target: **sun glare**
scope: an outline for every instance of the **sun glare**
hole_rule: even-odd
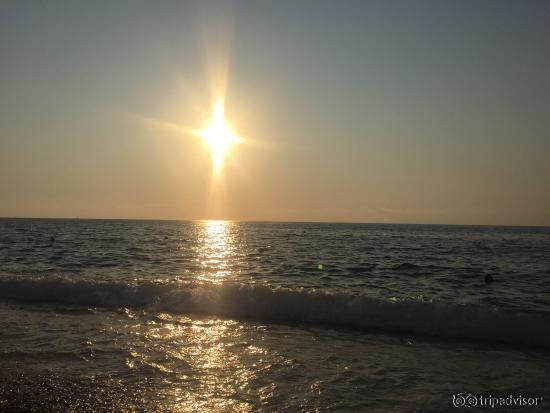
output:
[[[212,157],[213,167],[215,171],[219,171],[223,163],[224,157],[233,144],[237,143],[241,140],[239,136],[235,134],[230,124],[227,123],[225,119],[225,112],[223,99],[217,99],[214,105],[211,118],[206,128],[197,132],[197,135],[201,137],[207,145]]]

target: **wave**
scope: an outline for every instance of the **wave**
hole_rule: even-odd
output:
[[[490,308],[417,300],[384,300],[362,295],[329,292],[325,290],[276,288],[264,285],[211,284],[142,282],[133,284],[121,282],[99,282],[61,277],[20,277],[0,277],[0,299],[22,302],[43,302],[61,304],[100,307],[108,309],[132,308],[175,313],[215,315],[252,320],[267,320],[289,322],[300,322],[367,329],[451,338],[473,339],[532,345],[550,348],[550,337],[549,318],[541,314],[519,313]]]

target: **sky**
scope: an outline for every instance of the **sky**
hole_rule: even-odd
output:
[[[550,1],[321,1],[29,1],[0,1],[0,217],[27,217],[268,220],[516,225],[550,225]],[[225,117],[243,140],[231,148],[218,175],[213,173],[211,156],[203,142],[189,131],[204,128],[216,97],[222,92],[225,99]]]

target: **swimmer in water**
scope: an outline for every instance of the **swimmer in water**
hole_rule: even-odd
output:
[[[492,283],[494,280],[492,276],[493,275],[487,274],[484,279],[485,283],[488,284]]]

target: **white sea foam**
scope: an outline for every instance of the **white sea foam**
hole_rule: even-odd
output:
[[[287,322],[301,322],[435,336],[474,339],[533,345],[550,348],[550,333],[548,317],[541,314],[526,314],[481,307],[415,300],[382,300],[363,295],[354,295],[330,292],[317,289],[297,289],[275,288],[263,285],[227,284],[165,283],[146,282],[131,284],[120,282],[99,282],[60,277],[5,277],[0,279],[0,299],[22,302],[39,302],[100,307],[110,309],[127,308],[141,308],[151,311],[167,311],[175,313],[217,315],[252,320],[273,320]]]

